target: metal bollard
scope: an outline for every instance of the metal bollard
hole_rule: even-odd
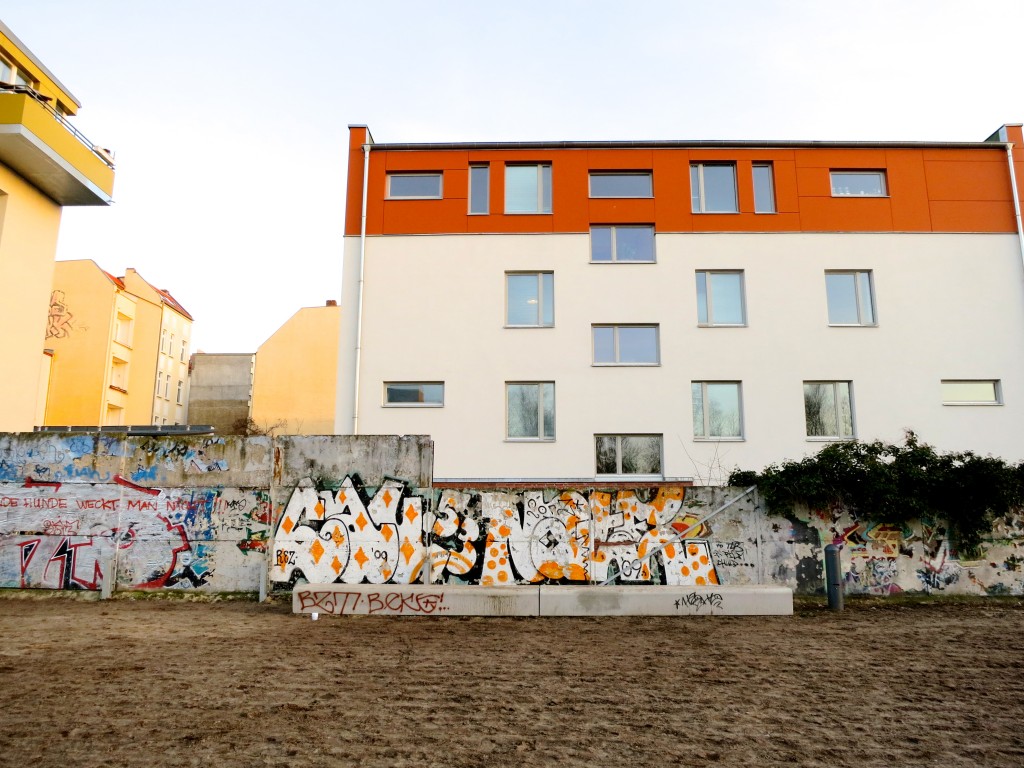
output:
[[[830,544],[825,547],[825,575],[829,606],[832,611],[842,611],[844,607],[844,582],[840,558],[840,547]]]

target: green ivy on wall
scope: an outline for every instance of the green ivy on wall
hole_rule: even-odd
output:
[[[1024,500],[1024,462],[1015,466],[992,456],[980,456],[972,452],[942,453],[920,441],[914,432],[908,431],[903,444],[850,441],[831,443],[815,455],[766,467],[761,473],[737,470],[730,475],[729,485],[740,487],[756,485],[770,512],[783,512],[800,503],[816,509],[839,503],[866,522],[897,524],[933,515],[946,521],[955,546],[966,556],[978,552],[983,538],[991,532],[994,521],[1020,506]]]

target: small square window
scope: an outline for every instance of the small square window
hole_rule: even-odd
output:
[[[387,175],[389,199],[442,199],[442,173],[436,172],[428,173],[392,173]]]
[[[825,272],[829,325],[873,326],[877,323],[873,296],[872,275],[870,271],[832,271]]]
[[[470,179],[469,214],[489,214],[489,164],[470,165]]]
[[[385,392],[384,406],[412,407],[439,407],[444,405],[444,382],[385,382],[384,386]]]
[[[831,170],[830,174],[832,195],[846,197],[887,197],[886,173],[882,170]]]
[[[552,212],[552,187],[551,164],[534,164],[530,165],[505,165],[505,214],[547,214]]]
[[[697,271],[696,276],[698,322],[699,326],[742,326],[746,324],[743,271]]]
[[[510,440],[555,440],[554,382],[523,382],[521,383],[506,383],[506,437]]]
[[[593,339],[593,361],[595,365],[656,365],[660,363],[658,325],[593,325],[592,329]]]
[[[806,429],[807,436],[811,438],[849,439],[854,437],[853,411],[850,381],[818,381],[816,382],[803,382]]]
[[[642,262],[653,263],[655,259],[655,246],[654,227],[649,225],[602,225],[591,227],[591,261],[595,263],[620,262]]]
[[[735,164],[705,163],[695,163],[690,165],[691,179],[691,200],[693,213],[738,213]]]
[[[742,438],[741,390],[739,382],[692,382],[693,432],[695,438],[704,439],[717,439]]]
[[[997,380],[942,380],[941,384],[943,405],[998,405],[1002,403],[1001,396],[1001,382]]]
[[[514,327],[553,327],[553,272],[532,272],[530,273],[506,273],[506,325]]]
[[[757,162],[752,165],[754,192],[754,207],[755,213],[776,213],[776,206],[773,177],[773,165],[769,162]]]
[[[653,196],[652,175],[650,171],[625,171],[621,172],[590,172],[590,198],[648,198]]]
[[[597,476],[618,476],[623,475],[657,477],[662,477],[662,435],[595,435],[596,471]]]

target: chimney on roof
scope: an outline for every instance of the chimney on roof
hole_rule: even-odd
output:
[[[337,305],[337,301],[333,299],[330,299],[326,300],[326,306],[329,307],[336,307]]]

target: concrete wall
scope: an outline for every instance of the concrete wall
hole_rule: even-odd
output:
[[[212,425],[219,434],[238,434],[240,425],[249,417],[252,393],[254,361],[254,353],[197,353],[192,356],[192,363],[190,377],[187,423],[197,425]]]
[[[432,488],[432,444],[427,437],[368,436],[147,438],[110,434],[0,434],[0,588],[98,589],[115,568],[118,588],[195,588],[214,591],[256,590],[265,568],[274,587],[285,590],[302,578],[313,582],[404,584],[425,580],[452,585],[589,584],[615,577],[620,584],[787,586],[805,594],[822,591],[822,552],[827,543],[842,544],[848,593],[889,594],[905,591],[986,594],[1024,594],[1024,514],[1000,521],[978,561],[960,559],[937,521],[918,521],[903,527],[864,524],[842,510],[796,510],[785,516],[767,514],[753,492],[702,524],[700,519],[742,493],[742,489],[664,485],[654,488]],[[683,543],[673,537],[694,525]]]

